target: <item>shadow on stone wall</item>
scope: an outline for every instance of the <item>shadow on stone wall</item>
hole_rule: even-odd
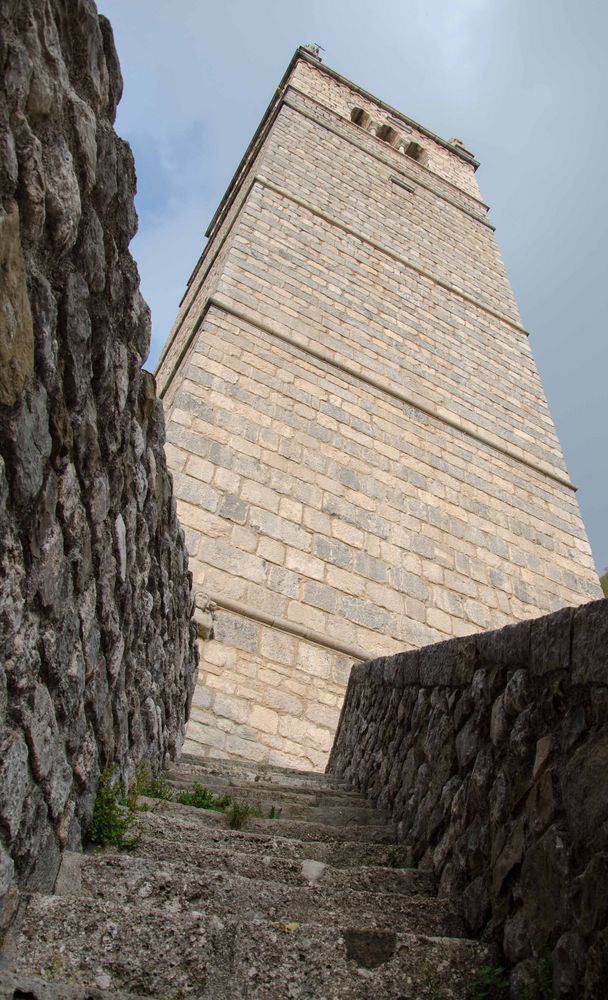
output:
[[[353,667],[328,770],[344,778],[392,813],[413,862],[436,873],[440,895],[461,896],[469,932],[497,941],[507,962],[523,972],[551,953],[556,996],[580,1000],[605,998],[608,964],[608,601],[603,600],[493,632],[451,641]]]
[[[130,148],[115,135],[112,125],[123,85],[109,25],[90,0],[6,0],[0,8],[0,300],[0,902],[16,875],[29,887],[47,886],[55,874],[63,847],[78,847],[91,814],[100,770],[109,766],[128,776],[138,759],[147,758],[155,771],[179,750],[189,709],[196,666],[196,647],[187,559],[164,457],[164,423],[152,376],[140,370],[149,348],[149,316],[128,246],[137,226],[134,206],[135,175]]]

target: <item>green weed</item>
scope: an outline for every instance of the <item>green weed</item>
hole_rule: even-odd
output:
[[[552,966],[550,957],[546,956],[538,960],[536,964],[527,974],[527,981],[520,986],[517,995],[517,1000],[555,1000],[552,981]]]
[[[134,808],[145,811],[145,807],[136,805],[137,799],[141,796],[171,801],[174,799],[174,791],[167,780],[164,776],[153,777],[148,764],[145,762],[141,762],[136,769],[135,781],[129,794],[129,800]]]
[[[141,837],[142,829],[137,820],[130,797],[126,795],[122,783],[112,781],[111,770],[104,770],[100,776],[92,819],[86,833],[86,842],[98,846],[113,846],[121,850],[133,850]]]
[[[474,977],[467,995],[467,1000],[508,1000],[509,994],[509,984],[507,975],[503,968],[486,965],[480,968]]]
[[[399,849],[395,848],[388,853],[386,860],[386,866],[392,868],[398,869],[410,867],[415,867],[414,865],[408,866],[402,853]]]
[[[261,816],[261,811],[256,807],[244,802],[233,801],[229,807],[225,810],[228,820],[229,827],[236,830],[241,829],[248,818],[252,816]]]
[[[207,810],[223,812],[227,810],[232,804],[233,800],[231,796],[227,794],[217,795],[199,783],[195,783],[191,789],[182,791],[175,795],[175,801],[181,804]]]
[[[132,810],[144,811],[150,807],[136,804],[140,796],[174,802],[200,809],[226,813],[230,828],[240,829],[249,816],[262,816],[258,808],[242,802],[237,802],[228,793],[217,794],[201,784],[196,782],[190,789],[176,791],[164,776],[154,778],[151,774],[149,766],[143,761],[137,768],[135,781],[128,797],[128,802]],[[280,811],[273,806],[270,813],[270,818],[278,818]]]
[[[506,970],[500,967],[484,966],[475,975],[469,989],[466,1000],[509,1000],[510,993],[509,980]],[[527,972],[525,982],[520,982],[516,989],[516,1000],[555,1000],[552,985],[552,970],[550,958],[542,958]]]

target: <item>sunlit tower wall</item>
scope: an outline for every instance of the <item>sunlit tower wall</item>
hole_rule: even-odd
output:
[[[322,767],[329,750],[351,662],[532,618],[601,595],[583,523],[530,347],[475,177],[477,162],[458,140],[445,141],[331,70],[308,49],[298,49],[208,229],[208,243],[196,266],[159,364],[158,385],[166,406],[168,450],[181,522],[187,532],[202,630],[206,636],[186,749],[208,755],[243,757],[288,765]]]

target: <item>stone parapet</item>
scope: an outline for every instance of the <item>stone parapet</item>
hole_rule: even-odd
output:
[[[597,1000],[605,995],[608,910],[605,891],[608,868],[608,798],[605,777],[608,760],[608,601],[604,600],[491,632],[353,666],[327,772],[345,780],[391,814],[411,862],[436,875],[441,895],[462,896],[468,931],[496,941],[518,976],[551,954],[556,997]]]

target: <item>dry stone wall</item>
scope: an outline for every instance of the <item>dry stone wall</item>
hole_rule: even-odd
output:
[[[604,997],[608,962],[608,791],[605,779],[608,757],[608,601],[602,600],[575,609],[570,608],[536,620],[353,667],[328,770],[371,797],[397,821],[399,839],[408,846],[412,862],[435,873],[441,895],[461,897],[469,931],[496,940],[518,978],[551,953],[556,997],[572,1000],[599,1000]]]
[[[123,84],[109,24],[90,0],[6,0],[0,7],[0,62],[3,84],[0,99],[0,537],[0,898],[17,875],[31,887],[52,879],[62,847],[77,847],[91,814],[99,772],[109,766],[128,776],[138,758],[147,758],[155,770],[179,749],[189,708],[197,659],[187,558],[163,451],[164,423],[153,377],[140,369],[149,348],[149,316],[128,246],[137,226],[133,204],[135,177],[131,152],[111,127]]]

